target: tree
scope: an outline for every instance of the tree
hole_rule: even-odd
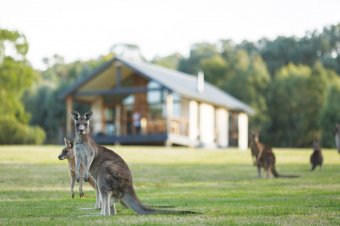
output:
[[[267,132],[270,140],[276,145],[285,146],[310,146],[314,139],[320,139],[321,133],[320,120],[321,114],[326,98],[328,91],[330,77],[334,76],[332,72],[324,68],[321,63],[316,63],[313,68],[303,65],[299,65],[289,64],[278,71],[272,84],[268,96],[269,115],[272,120]]]
[[[219,55],[218,49],[216,45],[215,44],[207,43],[199,43],[195,44],[191,47],[190,54],[188,58],[183,58],[179,63],[178,69],[181,71],[191,74],[196,74],[201,70],[202,70],[201,64],[204,59],[208,59],[216,55]]]
[[[340,113],[339,115],[340,109],[339,101],[340,99],[340,79],[337,75],[337,77],[333,77],[330,87],[329,87],[325,103],[323,108],[321,112],[320,120],[320,124],[322,131],[321,137],[323,146],[328,147],[335,147],[334,139],[333,130],[335,126],[335,123],[340,123]]]
[[[29,127],[28,124],[30,116],[25,110],[22,100],[23,93],[31,86],[37,77],[37,75],[26,59],[26,55],[28,51],[28,44],[25,36],[16,31],[12,31],[0,29],[0,60],[1,58],[0,67],[0,97],[2,104],[0,111],[1,116],[0,125],[0,143],[4,144],[21,143],[42,143],[44,140],[45,134],[39,127]],[[8,49],[14,50],[15,53],[11,55],[7,54]]]
[[[248,50],[252,51],[256,48],[267,64],[269,72],[273,76],[282,67],[290,63],[307,65],[311,67],[318,61],[319,61],[323,64],[325,68],[333,70],[340,74],[340,50],[339,46],[340,40],[340,24],[323,27],[322,33],[316,30],[307,33],[302,37],[288,37],[280,36],[272,41],[264,38],[253,44],[245,42],[241,45]]]
[[[152,61],[153,63],[170,69],[177,70],[178,66],[179,66],[179,62],[183,59],[183,56],[182,55],[178,53],[176,53],[163,57],[155,57]]]

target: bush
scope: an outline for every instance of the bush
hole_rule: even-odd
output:
[[[5,117],[0,119],[0,144],[41,144],[44,142],[45,138],[45,132],[39,127],[31,127],[27,125],[23,124],[19,122],[13,117]]]
[[[335,143],[334,139],[333,130],[335,126],[336,123],[340,123],[340,113],[339,115],[340,109],[339,101],[340,99],[340,85],[338,85],[334,84],[330,89],[329,93],[328,94],[326,103],[322,111],[321,116],[321,121],[320,119],[322,130],[322,143],[324,147],[335,147]]]

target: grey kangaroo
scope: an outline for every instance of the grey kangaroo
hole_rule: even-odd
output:
[[[58,155],[59,160],[62,160],[67,159],[68,161],[69,170],[71,178],[71,182],[70,187],[71,185],[71,190],[72,198],[74,198],[74,186],[76,179],[76,169],[75,158],[73,148],[73,142],[68,140],[69,139],[64,138],[65,146],[62,150],[59,156]],[[93,177],[90,176],[88,181],[92,188],[96,189],[96,183]],[[82,188],[82,181],[80,181],[79,189],[80,197],[83,197],[84,195]],[[94,208],[100,208],[100,199],[96,200],[96,203]],[[83,169],[81,166],[80,173],[82,173]]]
[[[68,161],[71,178],[71,188],[72,198],[74,198],[74,194],[73,190],[74,184],[76,180],[76,174],[75,176],[76,168],[74,151],[73,149],[74,145],[73,141],[69,141],[68,139],[64,138],[65,143],[65,147],[63,149],[61,153],[58,157],[61,160],[67,159]],[[99,192],[96,187],[96,183],[93,177],[91,176],[90,175],[88,183],[95,189],[97,196],[96,198],[95,209],[99,209],[101,208]],[[85,196],[82,190],[82,181],[80,181],[80,185],[79,189],[80,193],[80,197],[81,197]],[[80,172],[82,175],[83,168],[81,164]],[[121,202],[121,203],[124,207],[128,208],[125,204]]]
[[[132,175],[128,166],[120,156],[111,150],[97,144],[94,141],[89,134],[89,123],[92,117],[92,111],[86,112],[83,117],[77,111],[72,111],[72,117],[75,123],[75,130],[76,136],[74,146],[74,150],[76,157],[76,173],[77,181],[80,181],[80,164],[84,165],[84,180],[89,181],[89,174],[94,177],[101,199],[101,215],[107,215],[116,214],[116,211],[114,203],[115,201],[122,201],[127,206],[139,214],[173,213],[186,213],[191,214],[196,213],[191,211],[179,211],[171,210],[153,209],[142,204],[136,195],[133,185]],[[114,202],[110,202],[112,198]],[[113,203],[111,208],[110,203]]]
[[[320,146],[318,141],[314,141],[313,144],[313,152],[310,158],[310,161],[312,165],[311,171],[315,171],[313,170],[319,165],[321,170],[323,162],[323,157]]]
[[[339,154],[340,154],[340,124],[338,123],[337,122],[333,132],[334,136],[337,149]]]

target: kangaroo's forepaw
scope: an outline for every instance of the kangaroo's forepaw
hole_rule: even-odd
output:
[[[89,176],[85,177],[84,176],[84,181],[87,182],[89,181]]]
[[[71,194],[71,195],[73,199],[75,195],[73,191]]]
[[[79,177],[78,178],[77,176],[76,180],[79,184],[81,180]]]
[[[84,198],[84,193],[82,192],[81,191],[79,195],[81,199],[83,196]]]

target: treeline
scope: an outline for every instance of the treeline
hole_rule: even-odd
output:
[[[262,140],[274,146],[299,147],[310,146],[314,139],[320,139],[324,147],[332,147],[334,142],[332,132],[335,122],[340,122],[340,57],[340,24],[332,26],[325,27],[322,32],[315,31],[306,33],[304,37],[279,37],[274,40],[262,39],[256,42],[249,42],[235,43],[230,40],[222,40],[215,43],[197,43],[192,45],[189,56],[185,57],[177,53],[164,57],[154,57],[153,63],[192,74],[197,74],[200,69],[204,71],[206,80],[253,107],[257,112],[250,120],[250,130],[260,131]],[[28,46],[25,39],[25,49],[17,44],[16,40],[24,36],[16,32],[18,38],[11,38],[10,42],[19,48],[18,53],[22,59],[8,56],[2,51],[6,46],[0,45],[0,59],[6,59],[0,62],[1,98],[6,100],[0,111],[22,126],[27,134],[36,134],[34,139],[26,141],[23,134],[18,135],[19,139],[9,142],[11,135],[8,131],[20,131],[16,129],[9,130],[7,124],[16,125],[8,120],[0,120],[0,143],[40,143],[45,139],[45,143],[57,143],[62,139],[65,123],[65,103],[58,99],[61,92],[78,79],[87,75],[96,67],[113,57],[115,49],[111,50],[109,54],[87,61],[77,61],[70,63],[65,63],[62,57],[56,55],[50,58],[45,58],[46,70],[37,72],[33,70],[25,58]],[[82,111],[88,110],[88,106],[78,105],[74,107]],[[7,40],[2,34],[0,38],[0,44]],[[125,48],[131,48],[139,50],[137,46],[126,45]],[[26,79],[30,80],[22,83]]]
[[[239,44],[235,44],[230,40],[222,40],[216,43],[197,43],[192,46],[188,57],[184,57],[177,53],[164,57],[155,58],[154,63],[192,74],[197,74],[199,70],[203,70],[207,81],[254,107],[257,113],[250,121],[250,130],[260,131],[262,140],[274,146],[297,147],[311,146],[313,139],[321,140],[323,146],[330,147],[335,146],[332,131],[336,122],[340,122],[340,24],[332,26],[325,27],[322,32],[315,31],[306,33],[304,37],[279,37],[274,40],[262,39],[257,42],[251,42],[245,41]]]

